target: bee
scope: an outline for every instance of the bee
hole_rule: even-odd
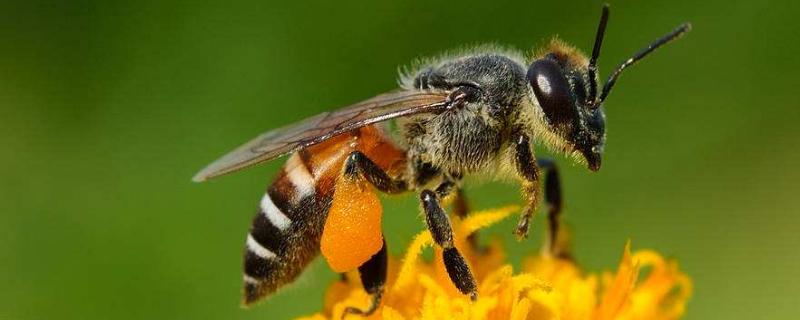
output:
[[[202,169],[192,180],[200,182],[285,155],[291,155],[260,201],[260,208],[247,235],[244,253],[244,304],[249,305],[293,281],[320,252],[334,271],[345,272],[357,269],[366,292],[373,297],[367,309],[347,308],[346,313],[366,315],[372,314],[380,303],[387,273],[387,251],[381,228],[382,208],[375,191],[390,194],[417,192],[428,228],[436,245],[442,250],[442,258],[450,279],[461,293],[477,299],[476,282],[463,256],[455,246],[450,218],[442,206],[443,201],[454,199],[456,216],[466,215],[466,202],[461,191],[461,181],[468,176],[513,177],[520,182],[525,205],[515,230],[516,236],[521,239],[527,236],[531,219],[542,197],[548,206],[548,243],[555,243],[562,200],[557,168],[552,160],[536,158],[532,149],[534,142],[573,158],[593,172],[600,169],[606,137],[604,103],[622,72],[658,48],[688,32],[692,27],[687,22],[653,42],[620,64],[600,88],[597,63],[609,16],[609,6],[604,5],[592,52],[588,58],[577,49],[557,39],[530,59],[515,51],[487,46],[422,62],[411,71],[401,74],[399,89],[262,134]],[[393,119],[398,133],[392,137],[384,124]],[[544,196],[540,195],[540,183],[543,179]]]

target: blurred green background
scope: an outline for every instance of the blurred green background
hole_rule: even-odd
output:
[[[204,184],[190,183],[190,177],[209,161],[263,131],[394,88],[397,67],[419,57],[470,44],[496,42],[529,51],[556,34],[588,52],[602,3],[595,1],[560,3],[537,1],[462,1],[457,2],[299,1],[293,4],[264,1],[230,1],[213,5],[190,1],[56,1],[52,2],[4,1],[0,7],[0,319],[282,319],[314,312],[321,306],[322,289],[336,276],[318,259],[298,282],[252,310],[240,309],[241,249],[259,197],[283,161],[276,161]],[[590,271],[615,268],[625,240],[631,237],[635,248],[654,248],[678,260],[695,281],[696,291],[688,309],[688,319],[789,319],[799,315],[800,272],[798,183],[798,135],[799,6],[796,1],[671,1],[615,1],[600,66],[603,74],[640,47],[684,21],[693,21],[695,30],[626,73],[607,102],[608,144],[603,169],[595,175],[561,157],[568,223],[575,228],[576,256]],[[422,225],[413,195],[386,200],[385,226],[391,253],[398,254]],[[515,186],[490,183],[468,189],[473,207],[486,208],[519,201]],[[512,220],[487,231],[505,238],[514,260],[538,250],[542,220],[530,241],[512,242]]]

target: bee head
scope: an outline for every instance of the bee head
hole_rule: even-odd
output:
[[[534,61],[530,66],[527,73],[528,80],[538,105],[541,109],[547,129],[559,140],[557,144],[562,151],[578,155],[583,158],[590,169],[594,171],[599,170],[605,138],[605,115],[601,104],[594,104],[595,99],[591,98],[590,83],[596,83],[596,79],[590,78],[586,58],[573,48],[555,39],[551,45],[547,53]]]
[[[654,50],[690,30],[690,24],[685,24],[639,51],[616,68],[600,91],[596,65],[609,16],[609,8],[606,3],[603,8],[591,57],[589,59],[576,49],[558,40],[554,40],[547,50],[537,56],[528,68],[527,76],[536,104],[541,110],[547,131],[545,135],[551,146],[584,160],[590,170],[596,171],[600,168],[605,139],[605,117],[603,103],[623,70],[637,62]]]

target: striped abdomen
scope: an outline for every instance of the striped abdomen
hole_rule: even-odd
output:
[[[280,173],[260,202],[260,210],[254,219],[246,241],[244,257],[244,301],[246,305],[272,293],[282,286],[293,281],[302,271],[319,253],[320,241],[328,211],[331,207],[336,181],[341,173],[346,157],[353,151],[360,151],[366,154],[382,167],[389,169],[402,167],[403,153],[396,148],[374,127],[366,127],[355,131],[332,138],[322,143],[297,152],[290,157]]]

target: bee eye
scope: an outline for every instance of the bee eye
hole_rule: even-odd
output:
[[[556,126],[569,125],[577,115],[575,106],[570,90],[570,86],[561,68],[556,61],[547,58],[534,61],[528,69],[527,78],[539,104],[543,110],[549,122]]]

